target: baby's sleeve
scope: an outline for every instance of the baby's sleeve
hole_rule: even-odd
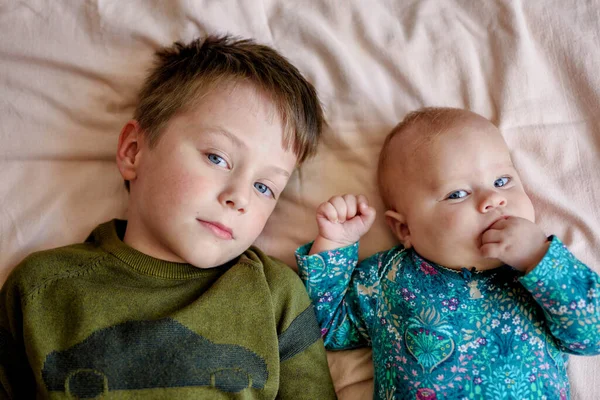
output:
[[[296,257],[300,276],[314,305],[317,318],[327,350],[337,350],[348,349],[371,345],[369,327],[375,314],[376,293],[379,287],[376,273],[379,259],[379,253],[358,264],[358,242],[349,246],[312,255],[308,255],[312,242],[296,250]]]
[[[580,355],[591,355],[600,354],[600,279],[598,275],[575,257],[557,237],[553,236],[547,253],[537,266],[529,273],[519,279],[521,284],[527,289],[544,312],[547,324],[559,347],[565,352]]]

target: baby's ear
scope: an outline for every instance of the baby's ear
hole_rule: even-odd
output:
[[[137,175],[137,168],[139,161],[139,154],[141,147],[141,128],[139,124],[136,120],[129,120],[122,129],[119,138],[116,159],[118,167],[124,180],[131,181],[135,179]]]
[[[407,249],[411,247],[410,230],[407,224],[406,219],[403,215],[395,211],[389,210],[385,212],[385,218],[387,224],[395,235],[403,245]]]

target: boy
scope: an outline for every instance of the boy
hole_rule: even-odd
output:
[[[499,130],[486,119],[469,111],[446,108],[428,108],[411,113],[388,135],[380,156],[378,175],[380,191],[387,209],[386,221],[402,245],[376,254],[357,264],[357,241],[371,226],[376,215],[363,196],[335,196],[316,210],[319,234],[313,244],[301,247],[297,252],[299,269],[314,303],[328,349],[346,349],[365,345],[372,346],[375,371],[375,399],[563,399],[569,396],[565,353],[588,355],[600,353],[599,277],[573,256],[555,236],[548,238],[535,223],[533,206],[512,163],[508,149]]]
[[[315,90],[287,60],[267,46],[225,37],[210,37],[184,45],[178,43],[157,53],[157,63],[143,86],[134,118],[123,127],[118,141],[117,164],[130,192],[128,221],[113,220],[96,228],[85,243],[32,254],[15,269],[2,289],[0,300],[0,379],[3,398],[135,398],[154,399],[241,398],[254,399],[335,397],[322,343],[312,308],[301,282],[290,268],[251,246],[263,228],[294,168],[315,152],[323,123],[322,111]]]

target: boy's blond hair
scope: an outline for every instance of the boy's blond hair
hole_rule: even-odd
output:
[[[151,149],[158,143],[165,126],[172,117],[193,107],[212,89],[227,84],[239,82],[247,82],[270,97],[284,124],[284,145],[286,149],[291,148],[297,157],[298,164],[315,154],[324,121],[323,112],[315,89],[290,62],[271,47],[258,44],[249,39],[239,39],[228,36],[209,36],[185,44],[177,42],[156,52],[156,62],[140,92],[134,116],[147,136]]]
[[[381,149],[378,163],[377,178],[380,195],[387,210],[393,210],[392,199],[392,195],[388,183],[392,174],[396,175],[405,173],[405,170],[395,171],[390,171],[389,165],[393,157],[390,150],[390,143],[395,137],[403,135],[413,128],[419,128],[419,138],[411,148],[394,156],[406,158],[410,156],[410,152],[417,151],[419,146],[427,143],[434,139],[435,137],[451,127],[458,121],[473,113],[463,109],[444,107],[426,107],[408,113],[402,121],[395,126],[387,136]]]

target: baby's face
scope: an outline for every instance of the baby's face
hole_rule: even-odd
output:
[[[295,167],[296,157],[292,150],[284,150],[282,145],[283,125],[277,111],[266,97],[246,83],[214,89],[205,96],[197,107],[172,118],[155,148],[142,147],[136,179],[131,181],[129,220],[125,241],[134,248],[156,258],[178,262],[186,262],[201,268],[215,267],[235,258],[252,245],[262,230]]]
[[[486,120],[467,119],[448,131],[440,134],[430,143],[417,148],[413,155],[406,160],[409,164],[405,169],[406,175],[392,192],[394,207],[405,216],[408,243],[423,257],[441,265],[452,268],[475,267],[480,270],[493,268],[502,264],[499,260],[482,258],[480,251],[482,234],[493,224],[504,216],[518,216],[534,222],[534,208],[522,185],[520,178],[512,163],[507,146],[497,128]],[[406,145],[396,140],[395,146]]]

